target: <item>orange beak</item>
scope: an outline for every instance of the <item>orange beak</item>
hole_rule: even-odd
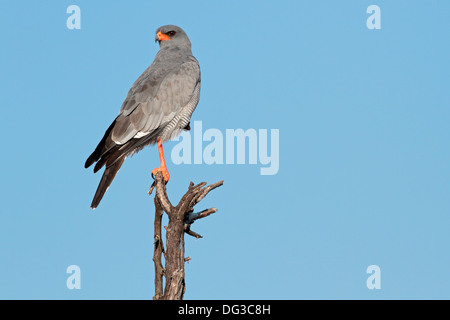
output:
[[[158,31],[157,36],[157,41],[166,41],[171,39],[168,35],[164,34],[160,31]]]

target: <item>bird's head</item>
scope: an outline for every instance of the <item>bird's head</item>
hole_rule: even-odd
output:
[[[173,25],[166,25],[157,29],[156,32],[155,42],[158,42],[161,48],[166,45],[189,46],[190,48],[191,44],[190,41],[184,30],[177,26]]]

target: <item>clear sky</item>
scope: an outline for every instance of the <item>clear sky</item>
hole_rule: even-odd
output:
[[[204,239],[186,239],[186,255],[193,259],[186,265],[186,299],[450,299],[449,253],[450,197],[450,85],[449,1],[384,1],[380,0],[306,1],[120,1],[2,1],[0,5],[0,74],[2,155],[0,177],[0,298],[43,299],[151,299],[154,293],[153,240],[153,200],[146,193],[152,181],[150,173],[159,161],[156,148],[147,148],[126,162],[95,212],[88,208],[102,174],[84,169],[84,163],[118,112],[130,86],[153,60],[159,46],[154,43],[155,30],[161,25],[178,24],[188,33],[202,72],[201,100],[191,120],[201,121],[203,132],[212,128],[226,136],[226,129],[263,130],[279,129],[279,169],[277,175],[261,175],[262,162],[241,164],[175,164],[170,155],[177,142],[165,144],[171,178],[168,187],[169,198],[176,204],[191,182],[226,180],[224,186],[210,193],[196,208],[218,207],[219,212],[191,226]],[[81,290],[68,290],[66,268],[72,264],[81,268]],[[67,6],[74,4],[81,8],[81,30],[67,29]],[[366,25],[368,5],[376,4],[381,10],[381,29],[369,30]],[[381,290],[368,290],[366,268],[376,264],[381,269]]]

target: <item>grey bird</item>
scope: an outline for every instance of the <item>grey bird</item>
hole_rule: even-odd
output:
[[[96,162],[94,173],[104,166],[106,167],[90,207],[95,210],[126,158],[141,150],[146,146],[157,143],[160,158],[161,166],[153,170],[152,175],[161,170],[166,183],[170,177],[165,163],[162,143],[175,137],[183,130],[189,130],[190,119],[199,101],[201,79],[199,63],[192,54],[190,40],[184,31],[179,27],[172,25],[168,25],[157,28],[155,42],[159,42],[160,48],[153,62],[135,82],[129,91],[118,115],[109,127],[94,152],[90,155],[85,164],[86,169]]]

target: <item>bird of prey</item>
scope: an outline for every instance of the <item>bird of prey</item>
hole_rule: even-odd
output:
[[[157,143],[160,158],[161,166],[153,170],[152,175],[161,171],[166,182],[170,179],[165,162],[162,143],[175,137],[183,130],[189,130],[190,119],[199,101],[201,80],[199,63],[192,54],[190,40],[184,31],[179,27],[172,25],[168,25],[157,28],[155,42],[159,43],[160,48],[153,62],[135,82],[129,91],[123,103],[118,115],[109,127],[94,152],[90,155],[85,164],[86,169],[96,162],[94,173],[104,166],[106,167],[90,207],[95,210],[126,158],[141,150],[146,146]]]

